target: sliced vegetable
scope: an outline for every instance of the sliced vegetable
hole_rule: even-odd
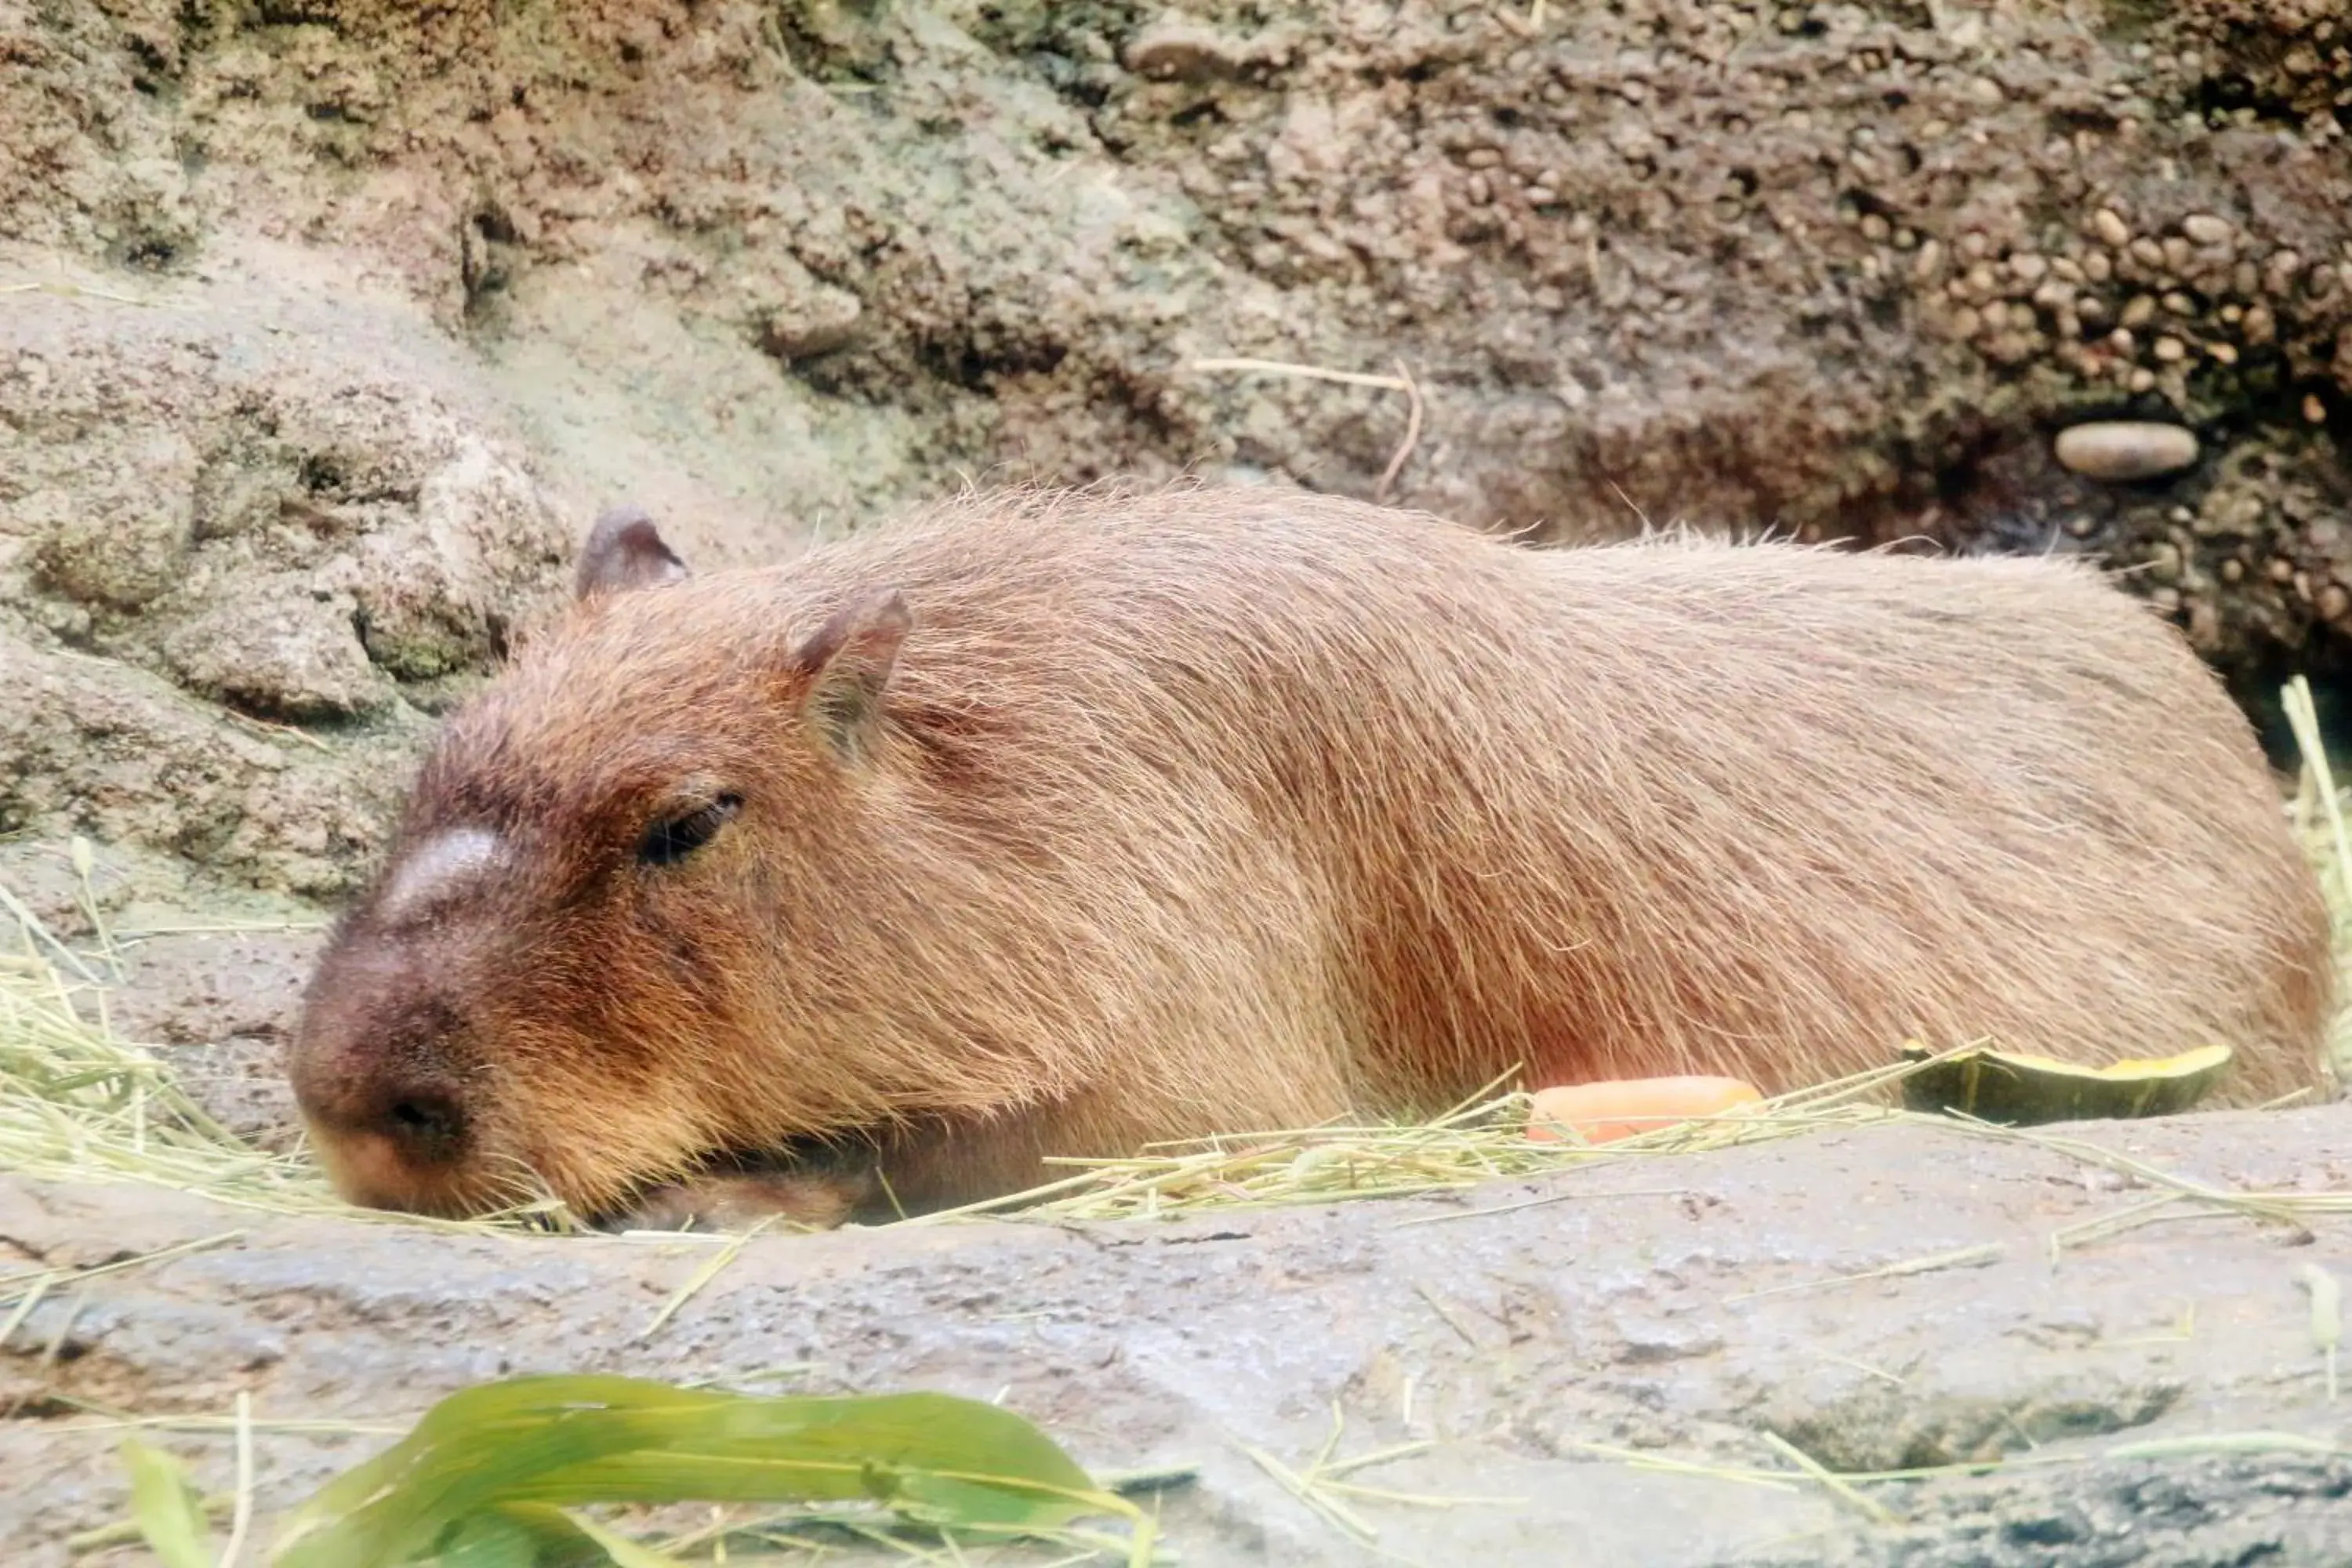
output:
[[[2040,1056],[1980,1048],[1954,1055],[1903,1079],[1906,1106],[1919,1112],[1957,1111],[1986,1121],[2016,1126],[2074,1120],[2137,1118],[2173,1114],[2191,1108],[2223,1078],[2233,1057],[2229,1046],[2212,1045],[2169,1058],[2120,1060],[2098,1068]],[[1923,1047],[1907,1047],[1903,1054],[1906,1060],[1924,1061],[1934,1054]]]
[[[1562,1142],[1564,1130],[1586,1143],[1604,1143],[1691,1120],[1733,1113],[1738,1107],[1761,1102],[1759,1089],[1743,1080],[1725,1077],[1675,1076],[1646,1079],[1608,1080],[1544,1089],[1533,1094],[1528,1135],[1533,1142]]]

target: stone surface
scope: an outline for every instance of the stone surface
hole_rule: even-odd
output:
[[[275,1218],[138,1187],[44,1186],[0,1176],[0,1271],[89,1264],[236,1230],[232,1242],[51,1291],[1,1352],[0,1525],[28,1568],[62,1563],[61,1539],[119,1515],[114,1429],[82,1410],[217,1418],[241,1388],[253,1396],[261,1521],[392,1436],[434,1399],[477,1380],[523,1372],[593,1370],[728,1381],[797,1367],[760,1385],[824,1393],[926,1388],[1004,1400],[1098,1468],[1198,1465],[1198,1484],[1165,1494],[1166,1537],[1191,1564],[1596,1562],[1641,1568],[1749,1563],[2053,1565],[2340,1562],[2352,1555],[2352,1458],[2273,1451],[2102,1458],[2116,1444],[2262,1431],[2342,1445],[2298,1268],[2352,1272],[2352,1222],[2332,1215],[2305,1229],[2182,1212],[2053,1254],[2053,1233],[2146,1202],[2156,1189],[2075,1157],[1956,1131],[1898,1125],[1600,1168],[1444,1195],[1148,1224],[966,1222],[755,1239],[655,1333],[647,1325],[719,1244],[711,1238],[480,1237],[379,1219]],[[2352,1187],[2352,1106],[2053,1129],[2205,1184],[2275,1193]],[[1341,1457],[1409,1440],[1435,1446],[1356,1478],[1401,1491],[1492,1500],[1441,1510],[1356,1499],[1379,1539],[1359,1543],[1304,1508],[1244,1456],[1244,1445],[1303,1467],[1328,1436],[1336,1407]],[[1637,1470],[1586,1444],[1725,1467],[1788,1470],[1768,1432],[1838,1469],[2010,1459],[1987,1475],[1870,1488],[1893,1521],[1872,1521],[1823,1489]],[[190,1458],[207,1489],[226,1485],[231,1452],[218,1424],[152,1435]],[[367,1436],[324,1435],[271,1427],[301,1418],[364,1424]],[[1953,1267],[1861,1281],[1842,1277],[1958,1254]]]

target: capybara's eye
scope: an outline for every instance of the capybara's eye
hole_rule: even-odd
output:
[[[640,862],[662,866],[679,860],[708,844],[738,811],[742,802],[739,795],[724,795],[689,813],[657,822],[647,829],[637,849]]]

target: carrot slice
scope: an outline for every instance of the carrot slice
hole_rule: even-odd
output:
[[[1528,1136],[1535,1142],[1561,1142],[1559,1127],[1565,1125],[1591,1143],[1603,1143],[1695,1118],[1722,1115],[1741,1105],[1759,1102],[1762,1097],[1754,1086],[1736,1079],[1703,1076],[1678,1076],[1646,1079],[1607,1080],[1545,1089],[1533,1093]]]

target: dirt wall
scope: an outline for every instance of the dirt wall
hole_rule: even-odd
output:
[[[1563,540],[1624,534],[1647,521],[2095,554],[2126,569],[2252,694],[2298,665],[2328,671],[2351,618],[2352,26],[2327,0],[2189,5],[1283,4],[367,4],[0,2],[0,647],[34,695],[0,721],[0,835],[88,832],[263,889],[331,896],[351,883],[429,714],[481,673],[561,580],[562,555],[596,505],[625,493],[658,508],[700,561],[762,559],[969,478],[1179,472],[1379,495]],[[2199,439],[2188,468],[2131,484],[2084,479],[2052,456],[2057,429],[2095,415],[2174,422]],[[1198,365],[1239,356],[1391,379],[1391,386]]]

